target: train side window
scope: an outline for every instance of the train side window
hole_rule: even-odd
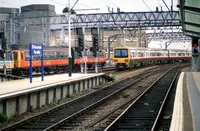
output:
[[[171,53],[171,56],[176,56],[176,53]]]
[[[135,52],[131,52],[131,58],[134,58],[135,56]]]
[[[45,58],[44,56],[45,60],[49,60],[49,56],[50,58],[49,53],[50,52],[45,52]]]
[[[49,55],[50,59],[53,60],[54,58],[54,52],[50,52]]]
[[[178,53],[178,56],[185,56],[185,54],[183,53]]]
[[[28,51],[24,51],[25,57],[25,61],[29,61],[29,52]]]
[[[64,52],[63,58],[66,59],[67,57],[67,52]]]
[[[60,52],[56,52],[56,58],[59,59],[60,59]]]
[[[150,55],[151,56],[155,56],[155,52],[151,52]]]
[[[148,57],[150,56],[150,52],[149,51],[145,51],[145,56]]]
[[[44,59],[47,60],[48,58],[48,52],[44,52]]]
[[[52,52],[52,59],[55,60],[56,58],[56,52]]]
[[[156,56],[161,56],[161,54],[162,53],[158,52],[157,51]]]
[[[138,57],[144,57],[144,52],[138,52]]]
[[[60,58],[63,59],[64,57],[64,53],[62,52],[60,52]]]

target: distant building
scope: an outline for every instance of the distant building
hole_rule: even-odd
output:
[[[147,47],[146,39],[146,35],[145,31],[141,31],[141,42],[139,42],[138,35],[138,31],[136,31],[136,34],[131,37],[127,35],[135,32],[134,30],[130,31],[124,31],[124,32],[117,30],[102,30],[101,28],[99,36],[100,37],[100,41],[99,46],[105,49],[109,48],[108,47],[108,38],[110,37],[111,44],[111,48],[113,48],[117,46],[124,46],[141,47]],[[55,28],[51,30],[51,38],[50,45],[55,46],[68,45],[68,31],[66,26],[66,28],[64,36],[65,36],[64,40],[64,44],[62,38],[63,40],[62,30],[58,28],[59,29],[55,29]],[[88,48],[92,46],[92,36],[90,33],[90,29],[89,29],[85,31],[85,47],[89,47]],[[76,46],[77,45],[77,41],[75,31],[72,30],[71,33],[71,43],[72,47]],[[119,35],[115,40],[113,36],[117,36],[115,35]],[[124,37],[119,37],[122,36]],[[125,35],[122,35],[123,34]]]
[[[7,40],[7,43],[11,42],[9,41],[10,39],[10,35],[9,35],[11,30],[10,27],[10,23],[9,25],[10,19],[10,18],[19,13],[19,9],[17,8],[10,8],[0,7],[0,42],[2,38],[3,37],[5,36]]]
[[[27,45],[31,42],[34,43],[40,43],[46,45],[44,46],[49,46],[50,44],[50,36],[51,38],[50,31],[50,25],[48,24],[44,25],[39,25],[31,26],[27,26],[26,29],[20,31],[18,38],[19,42],[16,44]],[[32,17],[30,18],[44,17],[55,16],[56,14],[55,10],[55,6],[54,5],[44,4],[34,4],[32,5],[22,6],[21,9],[20,18],[22,18],[22,22],[23,22],[23,18]]]

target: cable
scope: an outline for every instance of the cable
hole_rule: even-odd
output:
[[[161,6],[161,4],[160,0],[157,0],[159,6]]]
[[[148,8],[152,13],[152,11],[149,6],[148,6],[144,0],[142,0],[144,4],[148,7]]]
[[[92,9],[94,8],[80,2],[80,0],[79,0],[78,4],[81,5],[85,6],[87,8]],[[79,12],[83,14],[85,14],[81,12],[84,12],[80,10],[82,9],[78,9],[76,10],[75,8],[74,10]],[[97,12],[98,12],[100,11],[93,9]],[[75,2],[74,0],[72,1]],[[86,8],[85,10],[87,10]],[[83,8],[83,10],[84,10],[84,9]]]
[[[110,4],[105,0],[103,0],[106,5],[109,6]]]
[[[14,6],[19,6],[17,5],[6,2],[2,0],[1,0],[2,2],[3,3]]]
[[[168,6],[164,0],[162,0],[165,5],[169,11],[171,11]]]
[[[60,3],[53,0],[49,0],[55,3],[65,7],[67,5],[64,5]]]
[[[113,3],[111,1],[107,0],[107,2],[116,7],[119,7],[117,6]]]

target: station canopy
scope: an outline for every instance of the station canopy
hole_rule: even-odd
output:
[[[183,32],[184,30],[185,34],[193,37],[200,37],[200,0],[178,0],[178,5],[180,13],[182,26],[183,28]]]

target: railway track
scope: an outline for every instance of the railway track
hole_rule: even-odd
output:
[[[0,130],[26,130],[32,130],[30,131],[39,130],[46,130],[57,129],[61,125],[74,118],[82,114],[83,112],[93,108],[99,105],[99,104],[107,99],[107,100],[112,96],[122,90],[125,89],[125,85],[127,87],[137,81],[144,78],[144,73],[142,73],[126,80],[121,81],[123,82],[116,83],[108,87],[103,88],[96,91],[90,94],[83,96],[82,97],[69,102],[63,104],[59,106],[33,117],[19,122]],[[157,71],[159,70],[157,69],[152,70],[154,71],[150,70],[145,72],[146,76],[151,75]]]
[[[178,73],[179,69],[178,67],[172,69],[167,72],[143,93],[121,114],[109,125],[104,129],[104,131],[125,130],[132,130],[130,131],[137,130],[154,130],[156,126],[162,110],[172,86]]]
[[[96,113],[98,112],[95,109],[96,107],[103,106],[103,103],[112,99],[115,99],[119,94],[119,92],[121,92],[132,85],[138,81],[158,72],[162,72],[160,71],[162,70],[153,68],[153,71],[146,71],[138,75],[132,77],[127,80],[122,81],[112,85],[113,86],[103,88],[96,91],[90,94],[63,104],[59,106],[33,117],[19,122],[0,130],[22,130],[20,131],[27,130],[32,130],[30,131],[39,130],[72,130],[76,129],[76,127],[81,125],[82,121],[89,118],[86,117]],[[119,107],[113,110],[112,110],[108,113],[101,116],[100,118],[96,119],[88,124],[84,127],[88,130],[94,129],[94,126],[102,121],[111,114],[114,114],[110,120],[106,121],[107,125],[108,125],[124,111],[130,104],[134,98],[128,100],[123,104],[125,105],[119,105]],[[106,129],[105,125],[104,127],[99,130]]]

